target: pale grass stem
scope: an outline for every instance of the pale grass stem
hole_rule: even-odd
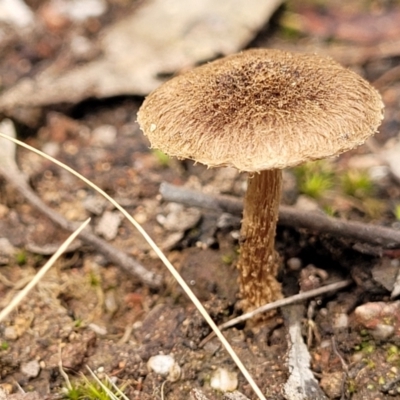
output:
[[[161,250],[138,222],[121,206],[109,195],[89,180],[70,167],[56,159],[27,144],[0,132],[0,137],[10,140],[18,145],[27,149],[35,153],[52,162],[75,176],[101,195],[106,199],[127,218],[132,225],[137,229],[167,268],[209,325],[241,372],[257,396],[261,400],[267,400],[233,349],[223,335],[193,292],[180,275]]]

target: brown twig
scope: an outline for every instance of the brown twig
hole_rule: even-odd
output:
[[[363,223],[343,220],[337,218],[329,217],[322,213],[310,211],[299,210],[293,207],[280,205],[278,225],[281,225],[306,229],[310,231],[322,233],[375,245],[391,248],[400,247],[400,231],[377,225]],[[231,196],[221,195],[211,195],[163,182],[160,187],[160,192],[165,200],[184,204],[190,206],[199,207],[223,211],[236,215],[241,215],[242,209],[242,201]]]
[[[138,262],[122,251],[116,248],[100,238],[88,231],[83,231],[79,236],[79,238],[96,249],[100,253],[104,255],[109,261],[118,265],[147,285],[153,288],[160,287],[162,280],[160,276],[148,270]],[[2,168],[0,165],[0,174],[23,195],[26,200],[56,224],[67,231],[71,232],[75,231],[77,224],[69,221],[59,214],[50,208],[39,198],[28,184],[19,169],[11,167],[9,168]]]
[[[322,287],[304,292],[282,299],[276,301],[265,305],[258,308],[250,312],[244,314],[236,318],[230,320],[223,324],[218,326],[221,331],[245,321],[253,317],[258,314],[269,311],[296,303],[314,297],[324,294],[331,291],[336,291],[344,288],[352,284],[352,280],[343,280]],[[200,343],[199,347],[201,347],[214,336],[213,332]]]

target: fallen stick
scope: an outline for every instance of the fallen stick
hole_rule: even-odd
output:
[[[301,228],[338,237],[341,237],[374,245],[378,245],[388,248],[393,248],[400,247],[400,231],[383,226],[343,220],[327,216],[322,213],[310,211],[299,210],[293,207],[280,205],[278,224],[297,228]],[[160,192],[164,200],[172,202],[180,203],[190,206],[218,210],[240,216],[243,209],[243,205],[242,201],[232,196],[220,195],[211,195],[163,182],[160,186]]]
[[[311,298],[325,294],[332,291],[337,291],[346,287],[350,286],[353,282],[350,280],[343,280],[324,286],[297,294],[286,298],[280,299],[271,303],[266,304],[240,316],[232,319],[218,326],[221,331],[245,321],[261,313],[270,311],[282,307],[288,306]],[[207,337],[203,339],[199,345],[201,347],[216,335],[212,332]]]

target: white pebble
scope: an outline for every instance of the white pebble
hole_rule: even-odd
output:
[[[333,323],[334,327],[337,329],[347,328],[349,323],[348,319],[348,315],[345,313],[340,313],[336,315],[335,315]]]
[[[117,130],[114,126],[110,125],[103,125],[94,129],[92,133],[92,144],[94,145],[101,146],[105,146],[114,144],[117,136]]]
[[[236,390],[238,385],[238,381],[237,374],[229,371],[224,368],[219,368],[213,372],[210,382],[211,387],[216,390],[224,392],[232,391]]]
[[[26,376],[29,378],[34,378],[38,376],[40,371],[40,365],[38,361],[37,360],[33,360],[26,363],[23,363],[21,366],[21,372]]]
[[[378,324],[375,329],[370,331],[371,335],[377,340],[387,340],[393,335],[395,330],[393,326],[385,324]]]
[[[150,357],[147,364],[149,370],[154,372],[162,376],[168,377],[169,380],[173,382],[179,379],[181,371],[179,365],[175,361],[173,356],[169,355],[158,355]]]
[[[97,234],[103,236],[107,240],[114,240],[117,235],[119,226],[122,220],[122,215],[118,212],[109,211],[105,211],[97,225],[95,230]]]

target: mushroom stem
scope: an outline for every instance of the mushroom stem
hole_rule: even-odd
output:
[[[279,267],[279,257],[274,246],[282,183],[282,170],[275,169],[262,171],[248,177],[248,187],[244,202],[243,218],[242,222],[240,255],[238,263],[238,268],[240,272],[240,286],[244,310],[249,311],[255,308],[276,300],[282,297],[281,286],[276,279],[277,272]]]

